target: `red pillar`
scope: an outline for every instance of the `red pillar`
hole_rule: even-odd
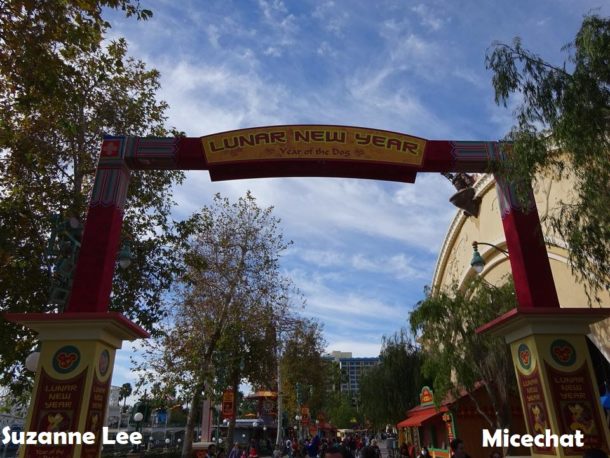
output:
[[[506,183],[502,178],[495,176],[498,195],[503,225],[507,243],[517,298],[520,307],[531,307],[560,308],[539,217],[533,194],[531,193],[529,205],[525,207],[518,203],[513,187]]]
[[[108,308],[117,253],[119,248],[124,206],[131,172],[123,160],[124,138],[109,138],[104,140],[84,230],[79,256],[73,281],[72,291],[66,312],[106,312]]]

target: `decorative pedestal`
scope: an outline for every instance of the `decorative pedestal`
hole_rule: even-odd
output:
[[[41,343],[40,356],[37,369],[33,395],[24,431],[48,432],[63,431],[94,432],[96,437],[95,444],[65,445],[21,445],[20,458],[73,457],[98,457],[101,451],[102,431],[107,405],[116,349],[121,348],[122,341],[148,337],[148,333],[118,313],[73,313],[51,314],[36,313],[32,314],[5,314],[8,320],[21,324],[37,332]]]
[[[585,448],[599,448],[609,452],[610,435],[600,403],[600,398],[585,337],[589,332],[589,325],[610,316],[610,309],[556,308],[522,308],[513,310],[480,328],[477,332],[487,332],[504,337],[510,346],[528,433],[533,435],[544,434],[547,429],[556,435],[571,434],[578,430],[583,433],[585,446],[580,448],[566,446],[548,447],[535,445],[531,447],[532,457],[562,457],[581,456]]]

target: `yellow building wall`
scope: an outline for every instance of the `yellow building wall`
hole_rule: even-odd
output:
[[[506,245],[494,180],[491,175],[481,175],[475,186],[477,196],[481,198],[479,218],[468,218],[458,211],[450,226],[440,251],[432,284],[434,290],[444,289],[454,284],[464,287],[468,279],[477,274],[470,266],[473,251],[472,246],[473,241],[490,243],[506,250]],[[572,187],[569,178],[561,181],[549,179],[541,179],[534,187],[534,193],[544,232],[551,268],[561,307],[610,307],[610,295],[607,291],[600,294],[601,304],[588,302],[584,285],[578,281],[572,272],[568,263],[567,244],[551,231],[547,223],[548,217],[556,212],[560,201],[569,201]],[[507,257],[493,248],[479,244],[479,251],[486,264],[481,276],[491,284],[502,284],[510,272],[510,264]],[[592,327],[590,338],[610,361],[610,318]]]

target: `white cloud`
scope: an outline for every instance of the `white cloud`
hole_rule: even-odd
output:
[[[423,175],[415,184],[384,184],[374,181],[350,179],[294,178],[257,180],[241,180],[222,183],[211,183],[206,172],[192,172],[184,185],[176,190],[175,197],[181,203],[180,214],[185,215],[198,208],[207,201],[216,191],[235,199],[244,195],[247,190],[251,190],[261,206],[274,206],[276,214],[281,217],[286,237],[293,240],[307,240],[332,246],[343,245],[346,238],[360,234],[375,239],[398,242],[417,247],[433,252],[438,249],[447,226],[455,211],[447,199],[453,194],[452,186],[441,176]],[[414,202],[408,203],[406,196]]]
[[[210,24],[206,29],[206,31],[208,38],[210,42],[214,48],[220,48],[219,39],[221,35],[221,34],[218,27],[214,24]]]
[[[471,68],[456,67],[451,71],[452,75],[467,82],[480,89],[483,89],[491,87],[491,84],[487,75],[483,75]]]
[[[437,31],[443,27],[446,21],[447,23],[449,19],[443,19],[440,15],[438,10],[432,11],[428,5],[424,4],[419,4],[411,8],[411,11],[415,12],[419,16],[421,23],[424,27],[433,31]]]
[[[295,16],[290,14],[284,2],[280,0],[259,0],[258,3],[266,22],[270,28],[267,32],[267,39],[274,43],[273,47],[278,56],[282,54],[284,48],[288,48],[296,44],[295,36],[299,33],[299,25]]]
[[[280,14],[288,12],[287,8],[282,0],[259,0],[259,6],[263,12],[265,18],[269,21],[273,21],[278,13]]]
[[[364,342],[355,335],[353,340],[343,339],[333,339],[331,335],[329,338],[329,342],[326,348],[326,352],[329,353],[333,351],[347,351],[352,352],[353,357],[378,357],[381,349],[381,342],[376,343],[374,342]]]
[[[326,57],[334,57],[338,56],[336,51],[327,41],[323,41],[318,47],[317,51],[316,51],[318,55]]]
[[[267,83],[260,78],[255,70],[256,60],[252,53],[246,50],[238,57],[246,69],[238,69],[236,65],[211,66],[182,60],[177,62],[164,59],[154,65],[162,72],[162,89],[159,96],[170,104],[169,112],[170,124],[174,125],[191,136],[198,136],[253,125],[278,124],[282,118],[282,100],[286,96],[284,87]]]
[[[419,63],[409,57],[401,57],[405,52],[405,45],[397,45],[390,58],[382,66],[373,66],[356,71],[346,80],[346,88],[353,101],[353,105],[363,117],[370,113],[370,118],[363,122],[369,126],[375,126],[380,128],[435,138],[452,137],[452,128],[436,113],[432,112],[428,106],[424,104],[418,94],[417,85],[413,79],[408,77],[409,73],[423,74],[427,80],[436,70],[429,57],[422,57]],[[405,64],[411,59],[410,65]],[[426,70],[429,65],[431,70]]]
[[[269,46],[264,52],[264,55],[275,57],[279,57],[282,55],[282,51],[278,48],[273,46]]]
[[[386,274],[397,279],[427,278],[427,273],[418,268],[412,258],[403,253],[396,254],[391,256],[377,256],[373,257],[360,253],[351,254],[334,250],[308,249],[293,249],[288,255],[295,255],[301,260],[309,263],[320,268],[324,268],[328,267],[345,269],[352,269],[357,272],[365,272]]]
[[[323,323],[326,319],[333,320],[340,318],[342,323],[348,327],[358,329],[360,321],[365,318],[380,321],[393,321],[405,318],[407,306],[398,306],[385,303],[373,294],[355,290],[339,291],[335,288],[329,286],[324,275],[297,270],[289,272],[296,285],[303,293],[307,299],[306,312],[319,318]]]
[[[343,30],[349,20],[350,16],[344,7],[344,5],[337,5],[333,0],[329,1],[319,2],[312,13],[312,17],[318,20],[321,26],[326,30],[338,37],[343,37]]]

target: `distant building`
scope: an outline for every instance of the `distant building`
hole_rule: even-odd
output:
[[[352,358],[352,352],[333,351],[329,354],[325,356],[328,357],[332,358],[335,362],[340,362],[341,359]]]
[[[353,357],[351,352],[333,351],[323,356],[324,359],[338,363],[341,375],[340,390],[343,393],[348,393],[354,397],[359,391],[359,383],[362,375],[369,369],[379,363],[379,357]]]
[[[341,380],[341,392],[358,393],[359,389],[359,383],[362,375],[369,369],[379,364],[379,357],[358,357],[354,358],[350,357],[348,358],[341,358],[339,362],[340,366],[342,379]]]

